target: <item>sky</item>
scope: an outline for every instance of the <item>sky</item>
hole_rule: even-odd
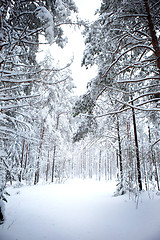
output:
[[[85,93],[86,89],[87,82],[93,78],[96,75],[97,67],[95,66],[86,70],[85,67],[81,67],[81,63],[83,56],[83,52],[85,48],[84,40],[80,30],[78,30],[72,34],[71,39],[69,39],[74,55],[74,61],[71,68],[72,68],[72,75],[77,88],[75,90],[75,94],[80,95],[84,93]],[[94,14],[97,8],[100,6],[101,0],[74,0],[78,8],[80,18],[90,20],[88,21],[93,21],[95,18]]]
[[[83,18],[84,18],[92,20],[94,19],[94,14],[96,9],[99,8],[100,4],[101,4],[101,0],[74,0],[74,1],[78,8],[80,16]]]
[[[57,47],[53,47],[55,48],[50,51],[53,53],[53,56],[57,55],[56,57],[57,59],[57,56],[63,56],[63,58],[60,57],[60,62],[62,65],[69,61],[74,55],[74,60],[72,65],[71,68],[72,72],[72,76],[74,80],[74,84],[76,85],[76,88],[74,92],[76,95],[80,95],[84,93],[85,93],[86,89],[87,82],[93,78],[96,75],[97,67],[95,66],[86,70],[85,67],[81,67],[81,63],[83,56],[83,52],[85,48],[84,40],[80,30],[78,28],[75,32],[75,29],[71,29],[68,27],[66,27],[65,34],[68,35],[68,43],[65,48],[61,50]],[[97,8],[100,6],[101,0],[74,0],[78,8],[79,12],[79,16],[84,20],[87,19],[85,20],[93,21],[95,18],[94,14]]]
[[[62,49],[56,45],[50,46],[51,47],[42,45],[41,49],[40,47],[40,52],[38,56],[39,60],[41,60],[45,55],[45,54],[49,51],[53,57],[60,65],[60,67],[63,67],[67,65],[71,60],[74,56],[74,60],[71,66],[73,80],[76,87],[74,90],[74,94],[79,96],[80,95],[84,94],[86,91],[87,82],[96,76],[97,66],[89,67],[87,70],[85,67],[81,67],[81,64],[83,56],[83,52],[85,48],[84,39],[82,35],[83,28],[81,29],[76,28],[68,26],[64,26],[63,31],[64,29],[64,35],[68,37],[68,42],[65,47],[65,48]],[[78,8],[79,12],[79,17],[83,20],[87,20],[91,22],[96,18],[94,12],[100,7],[101,1],[102,0],[74,0],[75,3]]]

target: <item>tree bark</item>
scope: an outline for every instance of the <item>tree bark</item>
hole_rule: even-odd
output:
[[[46,183],[48,180],[48,176],[50,165],[49,157],[50,159],[49,148],[48,150],[48,157],[47,162],[46,175]]]
[[[119,122],[118,115],[117,117],[117,132],[118,140],[119,152],[118,156],[119,154],[119,160],[120,174],[120,184],[121,184],[120,188],[124,187],[123,186],[123,170],[122,157],[122,153],[121,140],[120,135]]]
[[[51,182],[55,181],[54,180],[54,177],[55,165],[56,151],[56,145],[54,146],[53,155],[52,168]]]
[[[99,157],[99,182],[101,179],[101,159],[102,161],[101,156],[101,150],[100,148]]]
[[[41,154],[42,146],[44,135],[45,128],[44,123],[45,125],[45,121],[44,119],[42,126],[42,128],[40,140],[40,144],[39,148],[38,159],[36,167],[35,175],[34,184],[35,185],[39,182],[40,172],[40,158]]]
[[[4,218],[1,207],[0,208],[0,223],[1,225],[4,221]]]
[[[151,149],[151,154],[152,162],[155,172],[155,179],[157,183],[158,192],[160,190],[159,181],[158,170],[157,163],[156,159],[155,154],[152,148]],[[148,125],[148,131],[149,143],[151,146],[151,133],[150,128]]]
[[[19,182],[23,181],[22,180],[22,170],[23,166],[24,152],[25,144],[25,140],[23,140],[22,154],[20,164],[21,170],[20,168],[19,178]]]
[[[156,61],[158,69],[159,69],[159,75],[160,73],[160,48],[158,40],[154,26],[152,19],[152,18],[149,6],[149,2],[148,0],[144,0],[144,2],[146,10],[148,23],[151,37],[152,39],[152,44],[153,48],[155,51],[155,55],[157,59]]]
[[[135,115],[135,111],[133,107],[132,109],[133,125],[134,132],[135,142],[136,152],[137,168],[138,180],[139,190],[142,191],[142,181],[141,177],[140,164],[139,149],[138,142],[137,131],[136,120]],[[131,103],[133,106],[133,101]]]
[[[93,157],[91,152],[90,150],[89,157],[89,178],[92,178],[92,164],[93,166],[92,161],[92,157]]]
[[[30,146],[30,144],[27,144],[26,149],[26,155],[25,160],[25,164],[24,168],[26,169],[28,164],[28,158]]]
[[[105,154],[105,179],[107,182],[107,154]]]
[[[51,180],[52,183],[54,180],[54,175],[55,167],[56,153],[56,147],[57,147],[55,142],[53,153],[52,169]],[[56,130],[58,130],[59,125],[59,121],[60,115],[63,113],[59,113],[61,114],[58,114],[56,124]]]

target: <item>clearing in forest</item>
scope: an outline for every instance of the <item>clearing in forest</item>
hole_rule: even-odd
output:
[[[32,186],[26,186],[19,188],[8,187],[8,192],[12,195],[8,198],[8,202],[6,205],[6,219],[4,224],[0,226],[0,239],[3,240],[98,240],[96,239],[105,240],[160,240],[160,196],[156,195],[155,191],[149,194],[145,192],[141,193],[139,197],[135,200],[133,194],[130,199],[128,195],[113,197],[116,186],[116,182],[99,182],[87,180],[77,180],[62,184],[56,184]]]

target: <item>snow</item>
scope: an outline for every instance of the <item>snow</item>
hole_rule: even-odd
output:
[[[137,202],[135,201],[133,196],[129,199],[128,195],[113,197],[116,186],[116,182],[99,182],[88,180],[77,180],[61,184],[53,184],[33,186],[27,186],[19,188],[8,188],[7,191],[11,194],[6,205],[6,219],[4,224],[0,226],[0,240],[7,240],[73,240],[136,240],[160,240],[160,196],[153,191],[148,196],[148,193],[144,192],[140,195],[137,208]]]
[[[54,39],[54,26],[53,17],[49,11],[44,7],[42,7],[38,8],[37,18],[38,17],[43,23],[44,21],[45,29],[45,33],[47,41],[51,44],[53,43]]]

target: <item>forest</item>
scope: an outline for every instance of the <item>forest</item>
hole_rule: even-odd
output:
[[[64,183],[69,179],[78,178],[82,179],[111,180],[116,179],[117,183],[115,196],[131,193],[137,194],[143,191],[155,190],[160,192],[160,130],[160,31],[160,1],[156,0],[102,0],[100,8],[95,13],[96,19],[91,22],[81,19],[78,14],[78,8],[73,0],[0,0],[0,7],[0,222],[4,222],[3,204],[6,204],[8,198],[6,189],[7,185],[36,185],[40,182],[53,183]],[[61,66],[56,60],[56,54],[54,57],[49,53],[40,59],[37,57],[44,46],[51,45],[64,49],[67,41],[64,30],[66,26],[72,29],[81,29],[86,44],[81,65],[87,69],[96,65],[98,70],[94,77],[87,84],[87,91],[79,97],[74,94],[75,85],[71,69],[73,58],[65,65]]]

